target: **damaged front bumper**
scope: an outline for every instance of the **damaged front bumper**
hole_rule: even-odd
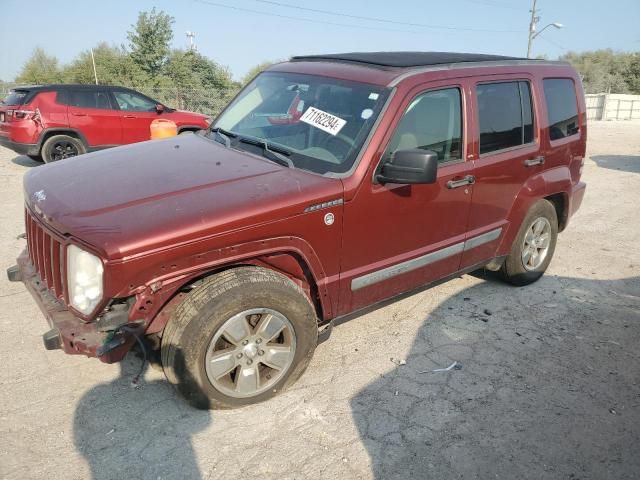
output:
[[[23,282],[27,289],[34,299],[48,322],[50,329],[43,336],[44,347],[49,350],[61,349],[68,354],[81,354],[91,357],[95,357],[106,363],[113,363],[122,360],[135,342],[138,335],[142,334],[143,326],[133,323],[128,323],[108,331],[99,330],[96,322],[89,323],[77,317],[57,298],[53,294],[42,281],[30,261],[26,250],[17,258],[17,264],[7,270],[8,280],[14,282]]]

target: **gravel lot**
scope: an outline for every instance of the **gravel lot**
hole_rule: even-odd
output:
[[[272,401],[242,410],[204,412],[190,409],[155,370],[147,369],[138,389],[130,385],[142,362],[133,356],[117,366],[43,350],[41,336],[47,327],[36,306],[22,286],[0,278],[0,348],[3,369],[0,378],[0,478],[118,479],[122,478],[293,479],[490,478],[565,478],[569,479],[638,478],[640,468],[640,166],[640,122],[591,123],[588,156],[584,174],[588,187],[584,204],[560,239],[550,270],[540,282],[518,290],[489,277],[465,276],[334,328],[332,339],[319,347],[307,373],[298,384]],[[0,148],[0,254],[2,267],[9,267],[25,243],[15,237],[23,231],[21,175],[38,164]],[[457,360],[463,369],[435,374],[430,370],[450,365]]]

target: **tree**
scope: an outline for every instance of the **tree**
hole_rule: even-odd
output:
[[[251,68],[245,75],[241,80],[242,86],[248,84],[256,76],[260,73],[268,68],[276,62],[265,61]]]
[[[49,56],[42,48],[37,47],[33,52],[30,58],[23,66],[20,73],[16,78],[16,82],[20,83],[31,84],[60,83],[61,79],[61,72],[58,60],[55,56]]]
[[[559,59],[569,61],[580,73],[583,77],[583,82],[586,93],[640,93],[638,82],[639,73],[634,65],[638,58],[638,53],[615,52],[609,49],[578,53],[570,52]]]
[[[156,12],[155,6],[150,12],[141,12],[138,17],[137,23],[133,26],[133,30],[128,32],[131,59],[145,72],[155,81],[160,76],[167,61],[170,51],[170,43],[173,37],[172,25],[175,21],[173,17],[161,11]]]
[[[195,51],[174,50],[169,57],[166,65],[165,72],[167,76],[171,79],[173,84],[184,87],[199,88],[229,88],[232,82],[230,71],[212,60]]]
[[[207,113],[218,112],[226,105],[236,91],[236,88],[231,78],[231,74],[228,68],[224,67],[195,51],[173,50],[170,55],[164,69],[163,83],[168,84],[172,88],[159,90],[155,95],[159,98],[164,94],[167,101],[174,106],[184,109],[199,111]]]
[[[631,57],[628,67],[625,73],[626,81],[629,86],[631,93],[636,94],[640,94],[640,53],[634,53]]]
[[[101,84],[126,85],[134,87],[148,85],[149,77],[132,59],[123,47],[110,46],[105,41],[93,48],[95,62],[98,81]],[[68,65],[63,68],[62,74],[63,80],[67,83],[77,83],[86,84],[95,82],[91,53],[90,49],[82,52]]]

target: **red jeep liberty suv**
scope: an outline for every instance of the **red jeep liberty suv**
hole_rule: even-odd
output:
[[[578,73],[566,63],[472,54],[399,52],[295,57],[260,74],[229,104],[207,131],[89,154],[95,161],[76,158],[28,171],[24,180],[27,247],[7,273],[11,280],[25,283],[51,327],[44,337],[45,347],[113,362],[121,360],[134,344],[161,363],[167,377],[195,406],[207,408],[231,408],[266,400],[296,380],[304,371],[320,338],[327,336],[333,321],[395,297],[478,268],[500,271],[507,282],[522,286],[540,279],[552,259],[558,235],[581,204],[586,185],[581,180],[587,130],[583,91]]]
[[[174,110],[138,92],[122,87],[95,85],[45,85],[17,87],[0,104],[0,145],[11,149],[20,154],[25,154],[34,159],[50,162],[110,147],[149,140],[151,122],[156,119],[167,119],[176,123],[179,133],[204,129],[208,128],[210,119],[204,114]]]

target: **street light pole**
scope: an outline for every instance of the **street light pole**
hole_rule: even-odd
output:
[[[541,29],[537,31],[537,25],[540,19],[540,17],[536,15],[536,6],[537,0],[533,0],[533,3],[531,11],[531,19],[529,28],[529,32],[527,52],[527,58],[531,58],[531,52],[532,48],[533,40],[549,27],[553,27],[557,29],[563,28],[563,24],[556,22],[551,23],[546,25]]]
[[[536,6],[537,0],[533,0],[533,4],[531,10],[531,18],[529,28],[528,42],[527,53],[527,58],[530,58],[531,53],[531,49],[534,36],[538,19],[536,16]]]

